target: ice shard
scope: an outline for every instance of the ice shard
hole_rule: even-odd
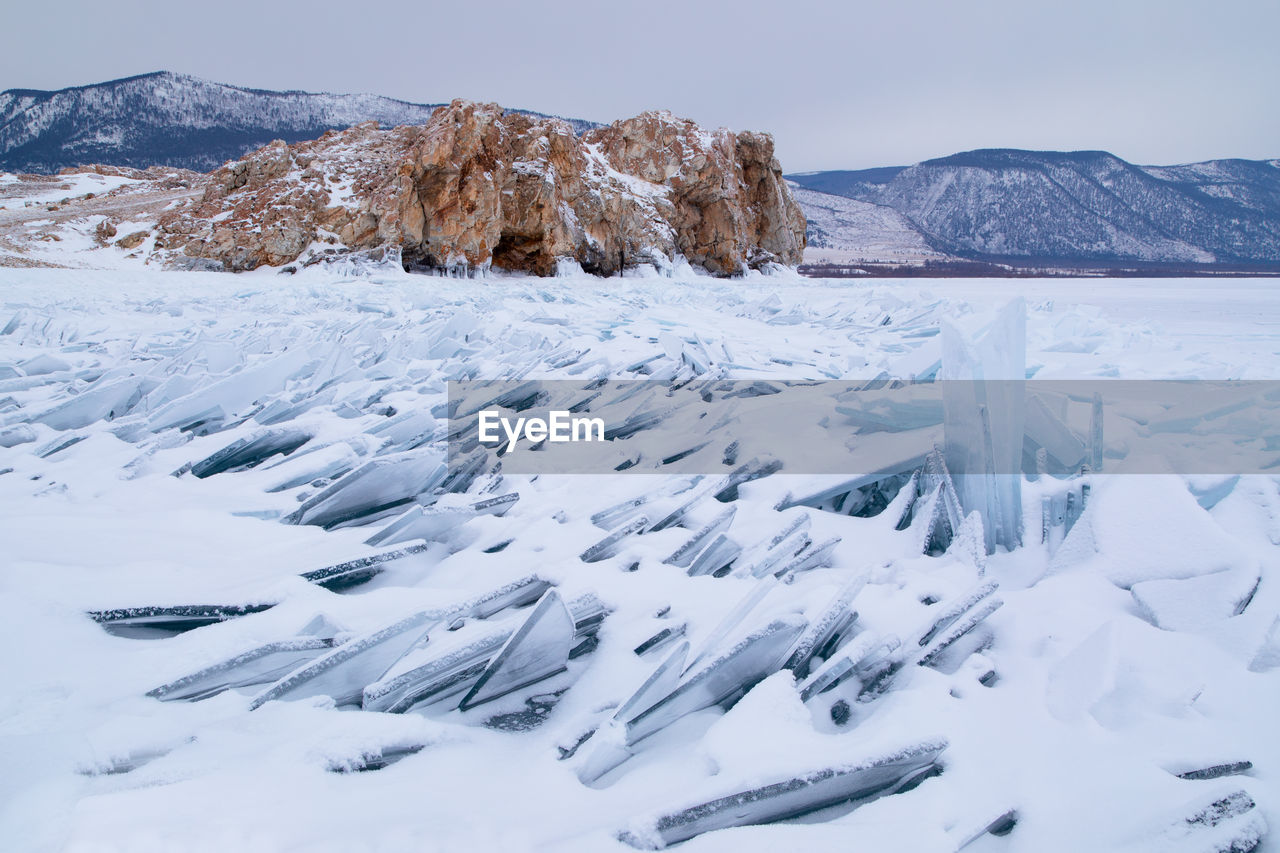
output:
[[[1226,787],[1200,796],[1182,807],[1164,828],[1148,834],[1147,841],[1149,848],[1174,853],[1197,853],[1202,850],[1217,853],[1251,853],[1261,847],[1269,827],[1251,795],[1243,789]]]
[[[205,699],[229,689],[273,682],[336,646],[333,638],[303,637],[265,644],[151,690],[146,695],[165,701]]]
[[[32,419],[58,430],[82,428],[102,420],[111,420],[128,412],[142,400],[158,383],[152,379],[136,376],[130,376],[113,380],[100,380],[81,393],[52,407],[43,413],[36,416]]]
[[[688,641],[683,641],[672,651],[654,671],[632,694],[629,698],[620,703],[612,718],[623,723],[649,708],[669,695],[678,687],[690,647]]]
[[[864,685],[870,674],[876,672],[878,663],[884,660],[901,646],[896,637],[885,637],[869,631],[863,631],[842,648],[832,654],[800,684],[800,694],[803,701],[833,688],[848,678],[855,677]]]
[[[757,683],[780,668],[788,652],[808,624],[799,615],[790,615],[773,620],[764,627],[748,635],[726,652],[683,676],[680,685],[666,697],[626,722],[626,739],[628,744],[633,744],[664,728],[687,714],[722,703],[735,700]]]
[[[434,619],[431,613],[419,612],[382,629],[351,640],[285,676],[253,699],[248,709],[253,710],[271,700],[307,698],[311,696],[328,695],[339,705],[360,704],[365,686],[375,681],[406,652],[425,637],[427,629]]]
[[[747,615],[778,585],[775,576],[767,575],[758,580],[754,587],[738,602],[708,634],[689,663],[690,668],[703,659],[715,653],[720,645],[735,631],[741,626]]]
[[[894,752],[858,762],[824,768],[771,784],[743,790],[703,803],[659,816],[645,829],[633,829],[620,835],[620,840],[640,849],[660,849],[714,830],[773,822],[800,816],[845,802],[864,802],[896,791],[936,770],[936,761],[947,746],[945,739],[922,742]]]
[[[469,506],[445,506],[433,505],[428,507],[414,506],[378,532],[367,539],[366,544],[374,545],[391,544],[418,539],[434,541],[446,533],[457,528],[476,517],[477,513]]]
[[[121,608],[89,612],[88,615],[110,633],[126,637],[147,639],[164,637],[245,615],[263,611],[273,607],[274,603],[239,605],[198,605],[152,606]]]
[[[312,433],[296,428],[264,430],[236,441],[213,454],[193,464],[190,471],[196,478],[205,478],[220,473],[252,467],[275,455],[289,455],[312,438]]]
[[[419,703],[437,702],[469,690],[513,633],[512,625],[491,625],[483,621],[467,622],[467,618],[481,620],[508,607],[520,606],[540,599],[551,585],[536,576],[529,576],[441,612],[440,621],[451,629],[439,635],[440,640],[420,650],[423,654],[416,659],[406,657],[378,681],[365,687],[362,706],[367,710],[401,713]],[[568,604],[573,621],[573,647],[568,656],[572,659],[591,641],[608,610],[595,596],[583,595]]]
[[[485,670],[459,706],[464,711],[566,670],[575,631],[574,619],[557,591],[553,589],[547,591],[520,627],[515,631]]]
[[[644,530],[648,523],[648,517],[642,516],[616,530],[582,552],[580,559],[586,563],[596,562],[612,556],[620,542],[627,537]]]
[[[21,424],[0,431],[0,448],[11,448],[24,443],[34,442],[37,438],[36,432],[29,425]]]
[[[436,455],[410,451],[373,460],[347,475],[304,503],[300,508],[285,519],[286,523],[314,525],[330,528],[359,519],[368,519],[407,503],[442,482],[446,472],[445,466]]]
[[[363,689],[362,704],[363,710],[393,713],[403,713],[418,703],[437,701],[470,688],[487,667],[490,661],[511,635],[511,630],[493,626],[481,626],[471,633],[471,638],[454,644],[444,639],[445,650],[428,661],[399,673],[390,673],[386,677],[368,685]]]
[[[307,581],[334,591],[341,591],[365,583],[386,569],[389,564],[425,552],[429,546],[424,543],[416,543],[405,547],[388,550],[302,573],[300,576]]]
[[[643,656],[655,650],[680,637],[684,636],[687,630],[687,623],[681,623],[662,629],[635,647],[633,651],[637,656]]]
[[[807,545],[789,560],[782,562],[772,570],[776,577],[785,578],[794,574],[822,566],[829,565],[831,555],[842,540],[838,537],[833,537],[819,543]]]
[[[1048,473],[1064,474],[1077,469],[1086,456],[1086,449],[1083,443],[1051,409],[1040,395],[1032,394],[1026,399],[1024,452],[1031,451],[1033,456],[1043,450]]]
[[[797,677],[802,679],[807,676],[810,664],[814,657],[830,647],[840,634],[848,632],[857,618],[857,613],[851,607],[853,600],[865,586],[870,576],[864,572],[841,588],[826,607],[812,620],[809,627],[801,637],[783,666],[793,671]],[[823,657],[829,657],[829,652]]]
[[[739,556],[742,552],[741,546],[723,534],[719,534],[711,542],[693,561],[688,570],[689,576],[715,575],[722,570],[726,570]]]
[[[1235,775],[1243,775],[1253,768],[1252,761],[1241,761],[1229,762],[1183,771],[1176,774],[1179,778],[1191,780],[1210,780]]]
[[[689,539],[667,558],[662,561],[666,564],[673,565],[683,568],[688,568],[704,547],[708,546],[711,541],[729,527],[736,513],[736,507],[730,506],[717,515],[712,521],[695,532],[693,536]]]
[[[983,518],[988,554],[999,545],[1013,550],[1020,542],[1022,453],[1024,440],[1026,357],[1026,303],[1020,298],[1009,303],[980,335],[971,339],[950,322],[943,322],[941,335],[946,461],[965,513],[977,510]]]

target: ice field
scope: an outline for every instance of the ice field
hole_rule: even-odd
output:
[[[728,452],[719,472],[675,475],[641,453],[630,471],[604,474],[513,474],[482,448],[449,465],[449,379],[695,382],[709,396],[750,380],[762,398],[787,381],[1010,377],[1022,369],[1036,380],[1280,380],[1280,297],[1270,279],[819,281],[788,276],[436,279],[382,268],[313,269],[296,274],[0,269],[0,786],[0,837],[6,850],[635,850],[679,843],[684,850],[1246,851],[1275,849],[1280,816],[1280,476],[1124,472],[1115,455],[1092,459],[1090,405],[1066,400],[1028,414],[1024,430],[1071,472],[1018,477],[971,496],[949,449],[860,480],[777,467],[765,454]],[[1221,419],[1280,459],[1277,422],[1218,410],[1189,419],[1172,410],[1126,428],[1193,432]],[[611,428],[660,429],[658,408],[602,408]],[[990,426],[987,446],[1022,457],[1024,423]],[[884,434],[848,421],[853,440]],[[956,438],[978,421],[944,424]]]

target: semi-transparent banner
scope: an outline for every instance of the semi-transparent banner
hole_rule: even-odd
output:
[[[965,474],[1071,473],[1083,470],[1136,473],[1229,474],[1280,473],[1280,381],[1071,380],[894,382],[717,380],[678,383],[638,380],[557,380],[449,381],[449,465],[475,464],[484,454],[500,460],[506,473],[633,473],[714,474],[753,459],[766,459],[787,473],[855,475],[906,470],[935,448],[946,449],[948,460],[961,459]]]

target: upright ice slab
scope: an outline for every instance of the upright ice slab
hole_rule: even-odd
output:
[[[987,552],[993,552],[998,544],[1010,549],[1020,544],[1021,512],[1021,463],[1024,438],[1026,351],[1026,305],[1020,297],[1001,309],[992,323],[975,337],[966,336],[956,325],[943,320],[941,332],[945,443],[945,456],[965,513],[977,510],[982,517]]]
[[[564,670],[567,666],[574,636],[574,619],[557,591],[553,589],[546,592],[524,622],[507,641],[460,704],[461,709],[466,710],[534,683]]]

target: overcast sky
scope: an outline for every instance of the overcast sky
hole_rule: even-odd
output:
[[[376,93],[429,104],[460,96],[563,115],[606,121],[662,107],[705,124],[772,132],[786,171],[901,165],[973,148],[1104,149],[1137,163],[1168,164],[1222,157],[1280,158],[1280,2],[1273,0],[1126,2],[1122,0],[1013,0],[822,2],[568,0],[559,3],[392,0],[274,4],[266,0],[220,0],[210,3],[68,0],[8,4],[3,17],[8,36],[0,53],[0,88],[56,89],[164,69],[254,88]]]

